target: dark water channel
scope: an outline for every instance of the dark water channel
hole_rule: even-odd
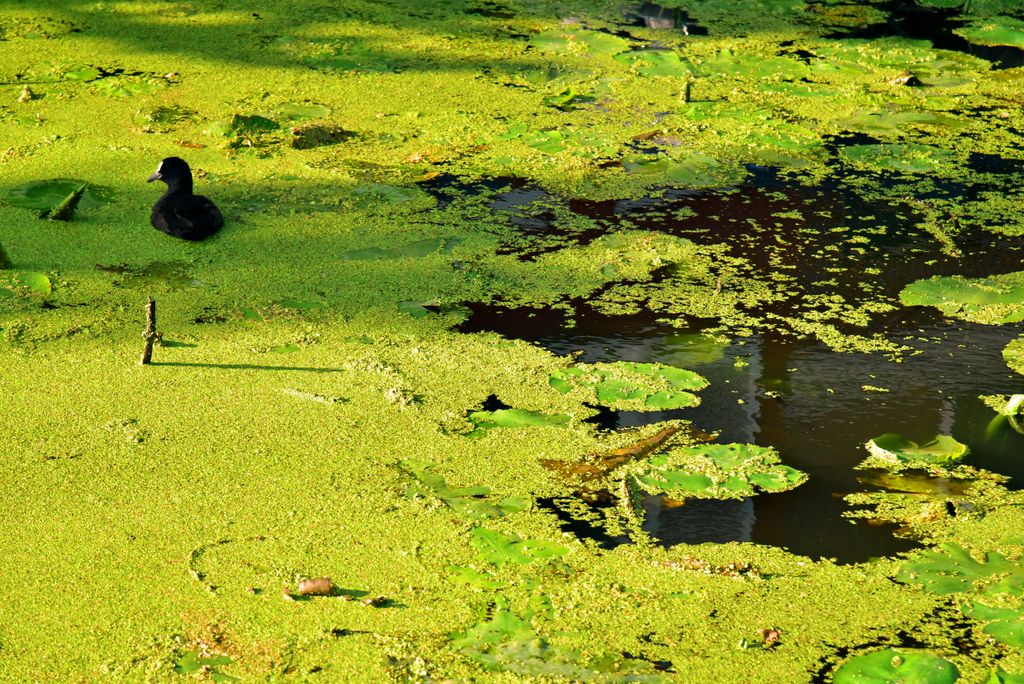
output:
[[[570,324],[562,311],[471,304],[472,315],[461,329],[466,332],[489,331],[535,343],[559,355],[578,352],[580,362],[644,361],[664,363],[697,370],[710,381],[698,408],[666,412],[602,412],[593,420],[603,429],[613,430],[675,418],[691,419],[700,430],[719,433],[719,442],[749,442],[777,448],[784,463],[807,472],[810,480],[790,493],[764,494],[742,501],[700,501],[673,508],[653,499],[647,502],[647,528],[662,544],[745,541],[776,545],[804,555],[857,562],[914,548],[914,542],[893,535],[893,528],[842,517],[851,508],[841,498],[852,492],[881,490],[854,467],[866,457],[865,441],[891,431],[921,442],[946,433],[971,447],[966,463],[1009,476],[1012,489],[1024,485],[1024,438],[1004,423],[999,429],[988,430],[995,414],[977,398],[982,394],[1009,394],[1024,390],[1022,378],[1009,370],[1001,358],[1001,349],[1024,330],[1024,325],[984,326],[948,320],[932,308],[903,308],[875,316],[869,328],[916,350],[896,362],[879,353],[837,353],[818,341],[767,330],[751,336],[733,336],[724,347],[701,333],[712,321],[659,316],[655,311],[627,316],[607,316],[578,301]],[[871,297],[894,297],[907,282],[936,274],[984,275],[1019,270],[1024,259],[1020,244],[981,233],[957,240],[958,258],[942,255],[934,239],[914,228],[914,214],[900,207],[873,205],[846,191],[749,184],[729,193],[670,192],[661,198],[636,202],[574,203],[575,210],[600,219],[608,229],[627,219],[631,227],[671,233],[709,244],[727,244],[759,269],[787,268],[796,275],[795,297],[772,306],[776,313],[794,315],[801,310],[802,294],[824,291],[836,292],[854,300],[866,298],[864,283],[871,283]],[[546,502],[568,529],[608,547],[623,542],[591,523],[572,518],[565,501]],[[844,241],[851,233],[876,228],[880,222],[890,227],[852,251]],[[541,235],[541,224],[526,222],[524,232]],[[778,217],[797,207],[804,219]],[[496,208],[508,207],[509,198],[498,198]],[[866,276],[867,265],[882,268]],[[522,200],[522,188],[509,191]]]

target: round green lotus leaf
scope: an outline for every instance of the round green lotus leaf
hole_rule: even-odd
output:
[[[672,182],[694,187],[723,187],[737,184],[743,181],[747,174],[746,169],[736,164],[724,163],[706,155],[693,153],[688,156],[674,159],[669,161],[664,172],[666,179]]]
[[[753,495],[754,491],[749,481],[737,476],[731,476],[721,483],[721,487],[726,490],[733,493],[748,496]]]
[[[991,324],[1018,322],[1024,319],[1024,272],[1014,272],[978,279],[968,279],[961,276],[937,276],[909,283],[899,295],[903,305],[933,305],[947,315],[959,317],[972,322]]]
[[[839,153],[845,160],[858,166],[882,170],[888,170],[907,173],[925,173],[934,171],[953,162],[954,156],[952,152],[928,145],[908,143],[904,144],[876,144],[854,145],[842,148]]]
[[[71,81],[77,81],[81,82],[94,80],[100,76],[102,72],[98,68],[86,66],[87,67],[77,67],[64,73],[64,79]]]
[[[929,442],[920,445],[897,434],[887,433],[868,441],[867,447],[871,454],[880,458],[905,463],[943,466],[956,464],[968,454],[968,447],[947,435],[939,435]]]
[[[636,371],[646,376],[665,379],[675,389],[701,390],[708,385],[707,380],[699,374],[687,369],[657,364],[638,363],[631,366]]]
[[[701,74],[710,77],[717,77],[722,75],[753,79],[773,79],[778,80],[787,79],[800,79],[809,75],[811,69],[802,62],[789,57],[767,57],[755,54],[737,53],[728,48],[719,52],[716,57],[699,64]]]
[[[1012,341],[1003,349],[1002,354],[1004,360],[1011,369],[1020,374],[1024,374],[1024,336]]]
[[[467,420],[481,428],[510,428],[562,426],[569,422],[570,416],[561,414],[549,414],[523,409],[502,409],[493,411],[479,411],[470,413]]]
[[[696,395],[688,392],[680,392],[660,391],[650,395],[645,399],[644,404],[651,408],[662,410],[669,410],[689,407],[698,405],[700,401]]]
[[[852,658],[837,669],[832,680],[834,684],[951,684],[959,679],[959,672],[953,663],[927,652],[890,649],[884,649]]]
[[[50,294],[52,290],[52,285],[50,279],[44,273],[30,272],[25,272],[15,275],[15,284],[28,290],[40,294]]]
[[[753,473],[748,476],[750,484],[770,492],[785,490],[791,488],[792,484],[800,479],[804,475],[800,471],[786,466],[775,466],[770,471]]]
[[[377,183],[365,183],[352,188],[354,206],[361,209],[371,209],[383,207],[393,210],[399,207],[409,210],[427,208],[434,205],[436,201],[433,197],[424,191],[414,187],[406,187]]]
[[[58,205],[71,194],[83,186],[87,186],[78,203],[78,208],[91,208],[102,206],[107,199],[90,184],[81,180],[62,178],[58,179],[39,181],[34,181],[12,188],[7,194],[7,201],[10,205],[18,207],[39,210],[50,210]]]
[[[727,471],[737,469],[755,460],[775,460],[775,452],[773,448],[743,443],[731,443],[727,444],[704,444],[678,450],[684,453],[703,456],[713,461],[717,467]]]
[[[709,489],[713,484],[713,480],[706,475],[681,471],[666,471],[658,474],[660,477],[653,475],[639,478],[643,483],[663,489],[667,492],[676,490],[688,493],[698,493]]]
[[[577,43],[585,46],[589,52],[596,54],[609,55],[615,55],[629,49],[630,45],[627,40],[619,36],[609,33],[594,31],[581,30],[573,33]]]
[[[685,78],[691,74],[691,70],[685,62],[679,58],[678,53],[662,50],[636,50],[616,54],[615,59],[631,66],[642,76],[656,76],[680,78]]]
[[[276,108],[274,114],[280,120],[286,122],[325,117],[331,113],[330,109],[323,105],[305,102],[292,102],[290,103],[285,103]]]
[[[992,622],[985,627],[983,631],[1003,643],[1018,649],[1024,649],[1024,620],[1020,619],[1020,614],[1017,620],[1007,620]]]
[[[567,53],[571,51],[573,43],[569,36],[566,32],[554,30],[542,32],[533,36],[529,41],[531,46],[543,52],[563,53]]]
[[[621,401],[625,401],[643,399],[648,396],[649,392],[642,387],[639,387],[636,382],[625,380],[608,379],[599,383],[596,388],[597,396],[598,401],[604,404],[609,404]]]
[[[527,145],[533,148],[551,155],[553,155],[566,149],[566,138],[562,132],[556,130],[536,132],[522,137],[521,140]]]
[[[966,26],[954,30],[955,34],[959,35],[972,43],[988,46],[1007,46],[1019,48],[1024,48],[1024,21],[1004,16],[996,16],[986,20],[974,22]]]
[[[42,273],[34,272],[18,272],[0,271],[0,292],[6,297],[17,291],[39,294],[48,295],[52,292],[52,285],[48,276]]]

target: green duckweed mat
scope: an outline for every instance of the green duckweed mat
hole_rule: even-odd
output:
[[[1023,43],[1017,2],[673,1],[641,11],[641,3],[460,0],[307,2],[0,1],[0,578],[0,681],[489,681],[702,682],[895,681],[1011,682],[1023,676],[1024,499],[994,478],[981,477],[963,494],[965,514],[946,517],[944,498],[869,499],[880,518],[902,523],[932,550],[844,566],[750,543],[658,546],[645,531],[639,490],[621,465],[708,441],[681,421],[613,432],[595,428],[594,388],[627,405],[686,407],[712,391],[698,374],[640,367],[579,378],[575,362],[523,341],[457,331],[473,303],[562,308],[584,297],[605,313],[695,314],[726,338],[766,331],[821,341],[840,352],[905,354],[904,344],[866,326],[902,303],[866,281],[858,299],[807,289],[775,255],[763,270],[731,250],[567,209],[567,202],[656,201],[667,189],[729,193],[763,168],[808,188],[833,182],[904,215],[937,251],[955,259],[967,227],[1004,239],[1024,233],[1021,187],[1024,69],[996,63]],[[157,190],[144,179],[168,156],[182,156],[227,218],[224,230],[201,244],[175,240],[148,226]],[[587,473],[617,501],[609,529],[634,543],[607,548],[572,535],[538,502],[577,491],[550,463],[574,464],[604,454]],[[938,22],[953,18],[962,49],[954,51],[883,29],[902,4]],[[881,216],[869,231],[840,231],[823,257],[831,263],[896,230]],[[160,337],[151,366],[139,366],[146,299],[157,299]],[[778,212],[749,227],[754,241],[788,220],[814,235],[821,214]],[[39,218],[86,185],[69,221]],[[527,186],[531,201],[496,210],[495,197]],[[301,579],[330,578],[325,595],[300,595]],[[785,482],[765,489],[803,485],[782,454]],[[932,302],[951,313],[989,302]],[[1015,305],[1010,285],[991,296]],[[529,229],[538,214],[551,230]]]

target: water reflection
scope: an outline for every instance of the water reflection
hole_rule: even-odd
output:
[[[659,362],[693,368],[711,381],[698,408],[664,412],[605,412],[601,427],[617,429],[684,417],[704,431],[719,433],[718,442],[749,442],[777,448],[785,464],[808,472],[810,480],[793,491],[728,502],[697,501],[681,506],[657,496],[645,499],[646,529],[663,544],[730,541],[750,541],[785,547],[798,554],[856,562],[911,549],[914,543],[893,536],[891,527],[853,523],[842,514],[850,509],[841,496],[879,487],[859,481],[863,474],[853,468],[867,456],[863,443],[884,432],[898,432],[919,441],[943,432],[972,447],[967,463],[1011,476],[1010,487],[1024,483],[1024,438],[1007,426],[994,434],[987,430],[995,414],[980,402],[978,395],[1019,391],[1024,383],[1001,362],[1000,350],[1021,332],[1021,326],[990,327],[942,321],[941,316],[917,314],[889,332],[915,336],[918,353],[896,363],[876,354],[837,353],[817,341],[784,342],[758,337],[734,339],[715,347],[710,337],[702,347],[699,326],[687,331],[654,322],[652,315],[605,316],[581,307],[572,328],[565,328],[559,312],[508,310],[477,306],[464,331],[488,330],[534,342],[559,355],[578,353],[585,363],[624,361]]]

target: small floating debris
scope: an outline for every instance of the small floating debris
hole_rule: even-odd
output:
[[[298,595],[303,596],[328,596],[333,595],[335,590],[330,578],[326,577],[318,577],[320,578],[307,579],[300,581],[298,587]]]

